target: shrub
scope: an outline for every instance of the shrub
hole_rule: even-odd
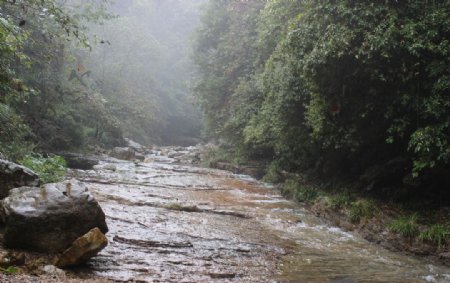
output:
[[[278,183],[282,181],[282,177],[280,173],[281,169],[279,162],[273,162],[267,167],[266,172],[265,176],[264,174],[263,180],[264,182],[273,183]]]
[[[444,245],[449,242],[450,236],[450,228],[448,225],[438,224],[434,224],[424,231],[419,234],[419,239],[422,241],[426,241],[431,242],[436,244],[440,247]]]
[[[208,147],[204,150],[201,160],[202,164],[209,167],[213,166],[215,163],[220,162],[231,162],[232,159],[229,153],[225,150],[221,148],[215,147]]]
[[[340,209],[346,207],[347,207],[351,204],[353,199],[349,191],[346,190],[346,191],[341,192],[333,196],[329,197],[329,204],[331,208],[336,209]]]
[[[292,179],[287,179],[283,184],[281,190],[283,196],[290,198],[294,198],[296,190],[297,185],[298,185],[297,181]]]
[[[396,219],[388,225],[390,230],[403,236],[403,237],[412,238],[416,237],[419,234],[418,216],[417,214],[412,214],[414,215],[400,217]]]
[[[302,184],[297,180],[293,179],[288,179],[283,185],[282,190],[282,194],[288,197],[293,198],[298,201],[301,202],[310,203],[314,201],[319,195],[319,191],[312,187],[309,187]]]
[[[18,162],[26,167],[27,167],[34,171],[40,178],[42,183],[49,183],[63,181],[67,168],[66,162],[62,156],[43,157],[42,155],[28,155],[23,159]]]
[[[303,202],[310,203],[314,201],[318,198],[320,194],[319,191],[314,188],[310,187],[306,187],[302,186],[303,187],[299,187],[295,196],[295,199],[300,202]]]
[[[373,202],[369,200],[361,199],[351,204],[349,215],[352,222],[357,223],[363,218],[372,218],[375,212],[375,206]]]

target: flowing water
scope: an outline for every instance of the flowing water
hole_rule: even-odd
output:
[[[282,198],[277,190],[246,176],[236,175],[223,171],[176,164],[173,159],[160,156],[156,152],[147,163],[124,162],[113,159],[103,161],[91,171],[73,171],[72,175],[86,183],[101,205],[107,217],[109,245],[90,264],[87,269],[78,271],[81,276],[97,275],[116,281],[161,282],[364,282],[450,282],[450,268],[433,265],[423,260],[391,252],[368,242],[356,235],[328,225],[298,205]]]

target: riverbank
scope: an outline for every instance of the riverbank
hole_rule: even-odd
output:
[[[370,215],[362,215],[360,220],[354,220],[353,211],[354,208],[351,206],[340,208],[333,207],[329,197],[325,197],[313,203],[304,206],[317,216],[328,220],[331,224],[342,228],[346,231],[351,231],[357,233],[370,242],[375,243],[392,251],[423,257],[435,262],[450,266],[450,259],[449,246],[447,241],[439,245],[434,239],[426,240],[421,239],[431,228],[421,223],[430,220],[423,217],[420,221],[416,220],[410,220],[415,218],[414,214],[407,216],[397,205],[375,202],[370,212],[362,211],[358,213]],[[415,225],[424,232],[411,232],[415,235],[408,236],[409,230],[403,232],[407,235],[402,235],[401,228],[395,228],[396,223],[401,223],[401,221],[410,222],[403,225]],[[361,198],[354,203],[364,205],[372,201]],[[417,228],[404,228],[413,230]]]
[[[317,180],[296,174],[285,172],[281,172],[277,178],[279,182],[274,184],[286,198],[296,201],[303,207],[319,217],[324,219],[330,224],[341,228],[346,231],[357,233],[370,242],[377,244],[391,251],[422,257],[433,262],[450,266],[450,207],[445,207],[426,213],[422,210],[406,209],[399,203],[393,203],[349,191],[350,184],[333,187]],[[219,161],[215,161],[207,163],[214,168],[250,175],[255,178],[260,179],[264,176],[264,165],[256,162],[240,165]]]
[[[332,225],[340,227],[346,231],[356,232],[368,241],[379,245],[391,251],[422,257],[434,262],[438,262],[445,265],[450,266],[449,239],[448,229],[449,217],[448,210],[436,211],[431,214],[426,215],[418,211],[406,210],[398,205],[368,197],[353,195],[344,190],[331,194],[319,190],[319,196],[314,200],[304,203],[305,208],[317,216],[325,219]],[[436,227],[446,227],[438,232]]]

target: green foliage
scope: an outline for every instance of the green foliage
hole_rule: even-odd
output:
[[[66,161],[60,156],[44,157],[40,155],[28,155],[23,159],[19,161],[20,164],[34,171],[40,178],[41,182],[45,184],[48,183],[58,182],[63,180],[65,176],[67,169]]]
[[[210,0],[194,43],[194,58],[199,68],[199,77],[194,91],[204,113],[208,132],[228,146],[244,148],[251,158],[258,151],[267,159],[280,161],[282,170],[309,170],[339,176],[343,174],[362,174],[366,169],[379,164],[384,164],[398,156],[407,157],[415,177],[435,170],[448,169],[450,153],[450,72],[448,67],[450,63],[450,1],[438,1],[431,4],[425,1],[312,1],[216,1]]]
[[[14,266],[10,266],[6,268],[4,268],[0,267],[0,272],[1,272],[7,275],[11,275],[16,274],[20,271],[19,268],[18,268]]]
[[[197,30],[194,45],[194,59],[200,69],[202,75],[196,83],[194,90],[198,101],[205,115],[206,126],[210,137],[225,137],[241,144],[243,126],[240,119],[246,119],[257,109],[252,106],[257,102],[258,92],[254,90],[255,84],[248,85],[246,77],[254,72],[253,62],[257,56],[255,32],[257,16],[264,3],[263,1],[247,1],[243,2],[227,1],[209,1],[206,11],[202,19],[204,24]],[[240,95],[236,93],[244,93],[247,95]],[[246,101],[250,103],[240,103]]]
[[[448,136],[448,125],[447,123],[443,125],[433,127],[429,126],[419,129],[412,134],[409,145],[409,149],[413,151],[419,157],[414,160],[413,172],[413,176],[416,177],[425,169],[435,167],[439,162],[448,163],[450,159],[450,142]]]
[[[281,166],[278,161],[274,161],[267,167],[266,172],[263,178],[264,183],[265,182],[272,183],[278,183],[282,181],[281,170]]]
[[[283,195],[289,198],[294,198],[298,187],[299,186],[298,181],[297,181],[293,179],[288,179],[283,183],[281,191]]]
[[[203,151],[202,160],[202,164],[206,166],[211,166],[216,163],[219,162],[232,162],[232,159],[230,153],[225,150],[226,149],[215,147],[208,147]]]
[[[391,222],[388,226],[390,230],[403,236],[403,237],[412,238],[416,237],[419,233],[419,229],[418,220],[419,218],[417,214],[412,214],[414,215],[400,217]]]
[[[29,1],[7,1],[2,4],[0,18],[0,38],[2,42],[0,49],[0,96],[2,123],[1,149],[9,158],[19,159],[29,152],[32,143],[41,149],[56,150],[78,149],[85,146],[88,140],[100,142],[99,138],[85,135],[85,128],[96,129],[106,129],[110,123],[103,101],[88,88],[75,88],[66,82],[64,62],[71,61],[67,54],[68,46],[77,44],[81,48],[89,47],[88,37],[86,33],[86,22],[91,21],[98,22],[111,17],[104,11],[106,1],[71,1],[70,9],[59,1],[50,0],[40,1]]]
[[[0,103],[0,152],[4,154],[8,159],[17,160],[21,158],[30,152],[32,148],[32,144],[29,142],[29,138],[31,135],[31,131],[29,128],[11,107],[4,104]]]
[[[307,185],[303,184],[298,180],[293,179],[289,179],[284,182],[284,183],[282,187],[282,194],[290,198],[292,198],[300,202],[311,203],[315,201],[320,195],[319,191],[316,189]]]
[[[329,197],[328,199],[330,207],[334,209],[340,209],[345,208],[351,205],[353,201],[353,198],[351,194],[348,190],[343,190],[345,191],[340,192],[335,195]]]
[[[317,189],[310,187],[302,187],[298,188],[296,193],[295,195],[295,199],[300,202],[311,203],[315,201],[320,195],[319,191]]]
[[[364,199],[360,199],[352,203],[351,204],[349,212],[350,220],[355,223],[359,223],[361,219],[366,218],[372,218],[375,213],[376,206],[375,205],[371,200]]]
[[[434,224],[429,227],[424,231],[420,232],[419,237],[420,241],[426,241],[431,242],[435,244],[439,247],[441,247],[449,243],[450,243],[450,229],[449,225],[439,224]]]

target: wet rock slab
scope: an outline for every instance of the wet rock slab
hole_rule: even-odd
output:
[[[73,241],[97,226],[105,234],[108,230],[105,220],[105,215],[97,202],[90,193],[85,184],[74,180],[64,182],[44,185],[40,188],[36,187],[22,187],[11,190],[10,195],[0,202],[0,215],[5,224],[4,241],[5,245],[12,248],[21,248],[44,252],[61,252],[71,245]]]
[[[172,151],[190,151],[171,147],[156,149],[147,155],[147,163],[104,161],[91,171],[75,172],[78,178],[85,180],[105,211],[110,230],[108,234],[109,244],[99,255],[91,260],[88,269],[82,272],[83,276],[103,276],[113,281],[160,282],[333,282],[427,282],[424,278],[431,278],[429,282],[448,282],[450,270],[419,260],[390,252],[369,243],[356,235],[328,225],[300,206],[282,198],[276,189],[246,176],[237,175],[224,171],[177,164],[184,156],[167,157]]]

